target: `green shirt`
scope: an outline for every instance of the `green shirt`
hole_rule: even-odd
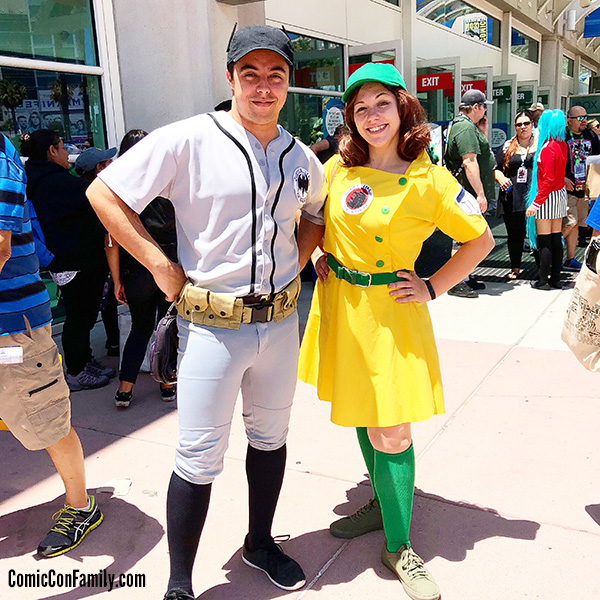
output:
[[[450,131],[446,153],[446,161],[448,169],[456,176],[459,182],[467,191],[476,196],[475,192],[467,178],[466,173],[462,165],[462,157],[466,154],[472,153],[476,154],[480,172],[480,176],[486,198],[489,201],[495,197],[495,186],[494,171],[495,161],[487,139],[467,115],[460,114],[455,117]]]

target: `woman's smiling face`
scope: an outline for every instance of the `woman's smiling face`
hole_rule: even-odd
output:
[[[358,90],[354,107],[354,118],[357,131],[369,146],[382,147],[390,145],[395,151],[397,147],[400,125],[400,118],[398,112],[398,103],[395,94],[380,83],[373,82],[365,84]]]

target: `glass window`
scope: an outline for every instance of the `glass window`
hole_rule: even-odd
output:
[[[394,5],[397,6],[399,6],[399,0],[384,0],[384,1]]]
[[[562,73],[570,77],[574,77],[574,60],[564,55],[563,56],[563,66]]]
[[[590,93],[590,85],[591,79],[595,74],[592,70],[582,65],[581,64],[579,71],[579,94],[586,94]]]
[[[533,62],[538,63],[539,59],[539,42],[526,35],[521,33],[515,29],[512,29],[511,38],[511,52],[515,55]]]
[[[0,132],[4,133],[15,143],[21,133],[42,128],[47,128],[57,131],[65,141],[77,145],[83,144],[87,139],[94,146],[105,148],[106,141],[102,107],[100,82],[99,77],[94,76],[2,67],[0,71],[0,80],[11,86],[13,102],[9,102],[5,99],[0,109]]]
[[[343,66],[343,47],[339,44],[306,36],[290,34],[291,39],[294,50],[294,71],[292,86],[297,87],[319,89],[331,91],[342,91]]]
[[[279,116],[279,122],[284,128],[303,142],[308,145],[314,144],[323,138],[323,110],[324,104],[331,98],[323,96],[293,93],[288,93],[287,101]]]
[[[51,60],[90,65],[97,65],[97,57],[94,39],[93,20],[90,0],[11,0],[0,2],[0,53],[12,56]]]
[[[444,25],[452,30],[500,48],[500,32],[501,24],[499,20],[460,0],[417,0],[417,14],[435,22]]]

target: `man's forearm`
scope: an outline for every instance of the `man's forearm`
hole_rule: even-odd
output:
[[[105,185],[100,179],[96,178],[88,188],[86,193],[91,204],[103,224],[112,237],[135,258],[153,273],[158,269],[170,267],[171,263],[160,247],[152,238],[140,221],[136,213]]]
[[[313,252],[322,239],[325,230],[324,226],[315,224],[302,217],[301,216],[298,228],[298,237],[297,239],[299,255],[299,259],[298,259],[301,271],[303,269],[310,258]]]
[[[0,230],[0,273],[4,266],[10,257],[11,255],[11,236],[12,234],[10,230]]]
[[[470,161],[465,163],[464,162],[464,167],[466,176],[474,191],[477,196],[485,196],[483,186],[480,175],[480,170],[477,161]]]

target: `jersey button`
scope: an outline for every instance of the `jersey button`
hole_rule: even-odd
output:
[[[381,236],[377,235],[376,237],[375,235],[375,241],[379,243],[383,242],[383,238]]]
[[[405,177],[401,177],[398,182],[400,186],[401,185],[402,186],[406,185],[407,181],[407,178]]]
[[[383,260],[379,260],[376,262],[376,266],[379,267],[383,267],[384,265],[385,264]]]
[[[381,210],[382,213],[384,214],[388,214],[390,210],[388,206],[383,206]]]

